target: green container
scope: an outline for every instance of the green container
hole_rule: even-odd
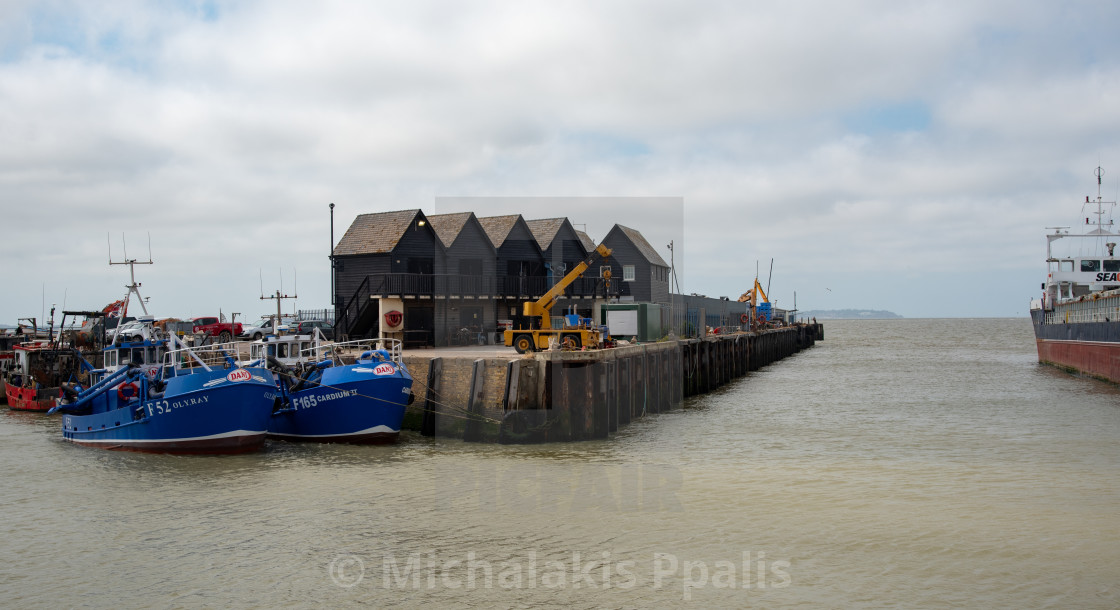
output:
[[[640,342],[649,342],[656,341],[664,335],[664,331],[661,325],[661,305],[654,303],[614,303],[602,305],[600,311],[601,318],[600,323],[608,327],[610,338],[617,339],[636,340]]]

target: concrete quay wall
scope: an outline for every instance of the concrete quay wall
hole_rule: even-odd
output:
[[[415,402],[405,424],[428,436],[460,439],[472,442],[533,443],[602,439],[638,418],[679,408],[686,397],[709,392],[730,381],[808,347],[824,337],[819,323],[747,333],[654,343],[582,352],[543,352],[517,357],[461,357],[406,355],[405,362],[414,379]]]

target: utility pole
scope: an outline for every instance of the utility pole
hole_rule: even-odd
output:
[[[330,250],[331,276],[331,289],[330,302],[332,310],[332,323],[337,322],[337,316],[335,298],[335,258],[333,253],[334,243],[334,228],[333,213],[335,205],[333,202],[329,204],[330,212]]]
[[[679,294],[679,286],[676,281],[675,266],[674,241],[671,239],[667,247],[670,251],[671,264],[670,277],[670,309],[671,331],[675,334],[676,319],[675,318],[675,300],[672,289],[674,286]]]

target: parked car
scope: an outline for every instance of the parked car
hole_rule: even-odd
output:
[[[240,338],[252,340],[258,340],[265,336],[273,333],[272,317],[266,316],[246,327],[239,335]],[[283,325],[290,325],[294,323],[292,318],[285,317],[279,322]]]
[[[235,336],[239,335],[243,330],[243,325],[240,323],[235,323],[231,326],[229,322],[221,322],[218,317],[209,316],[207,317],[198,317],[192,318],[192,332],[196,334],[203,334],[211,336],[216,336],[220,342],[228,342]]]
[[[318,328],[324,337],[329,340],[334,340],[334,326],[329,322],[321,320],[305,320],[303,321],[293,321],[288,324],[291,334],[312,334],[315,328]]]
[[[272,335],[272,316],[266,316],[258,320],[254,321],[251,325],[245,327],[237,337],[253,341],[260,340],[263,336]],[[280,321],[280,326],[290,328],[296,323],[295,318],[284,316]]]

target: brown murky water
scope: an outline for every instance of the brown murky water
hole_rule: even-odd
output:
[[[1116,607],[1120,602],[1120,389],[1037,365],[1028,320],[828,321],[824,343],[689,403],[687,409],[641,420],[607,442],[528,447],[479,446],[409,435],[395,448],[272,444],[255,456],[190,458],[104,452],[61,443],[56,418],[0,412],[0,561],[0,597],[8,607],[141,607],[356,605],[403,607],[664,607]]]

